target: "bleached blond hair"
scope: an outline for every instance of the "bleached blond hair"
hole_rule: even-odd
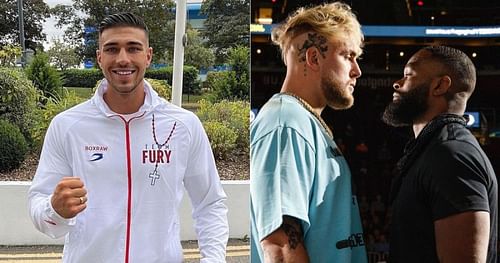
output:
[[[361,56],[364,37],[361,30],[361,26],[357,19],[355,14],[352,12],[351,7],[344,3],[338,2],[328,3],[308,8],[301,7],[288,17],[285,22],[274,28],[272,32],[272,41],[280,47],[283,60],[286,65],[286,54],[290,48],[291,41],[296,37],[307,32],[315,32],[329,40],[335,39],[339,39],[347,37],[355,42],[357,49],[356,54]]]

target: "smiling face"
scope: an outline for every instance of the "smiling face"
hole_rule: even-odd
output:
[[[107,29],[102,32],[99,38],[99,49],[97,52],[97,60],[111,89],[108,89],[108,92],[113,92],[121,95],[132,94],[139,87],[143,88],[143,80],[146,68],[149,66],[152,56],[152,50],[149,46],[147,36],[145,31],[141,29],[133,27],[121,26],[123,27],[112,27]]]
[[[354,100],[353,93],[357,78],[361,77],[361,71],[357,62],[357,57],[360,55],[355,52],[360,48],[357,47],[355,42],[346,38],[341,38],[338,40],[332,41],[329,46],[333,49],[327,53],[321,75],[321,88],[324,96],[327,102],[327,105],[335,109],[346,109],[352,107]]]

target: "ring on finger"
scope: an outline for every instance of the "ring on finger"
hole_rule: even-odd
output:
[[[81,204],[83,204],[85,200],[84,201],[84,197],[79,197],[80,203]]]

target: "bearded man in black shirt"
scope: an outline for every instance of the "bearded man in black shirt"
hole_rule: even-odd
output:
[[[471,60],[462,52],[453,48],[442,46],[429,46],[420,50],[410,58],[404,69],[404,77],[394,83],[393,101],[386,107],[383,117],[384,122],[393,126],[412,126],[415,136],[406,146],[404,155],[399,161],[395,169],[397,173],[392,185],[391,198],[393,213],[390,234],[390,263],[432,262],[497,262],[497,204],[498,198],[496,177],[490,162],[475,138],[465,126],[467,120],[463,117],[467,101],[473,92],[476,81],[476,70]]]

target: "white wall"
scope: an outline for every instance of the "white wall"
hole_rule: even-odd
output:
[[[5,181],[0,183],[0,245],[36,245],[63,244],[63,239],[54,240],[37,231],[34,227],[28,215],[27,204],[27,192],[32,182],[17,182]],[[230,238],[242,238],[246,235],[249,236],[249,181],[222,181],[223,187],[228,197],[226,204],[229,210],[228,216],[230,231]],[[191,218],[191,207],[187,193],[185,193],[180,212],[181,218],[181,240],[194,240],[196,237],[193,227],[193,221]]]

